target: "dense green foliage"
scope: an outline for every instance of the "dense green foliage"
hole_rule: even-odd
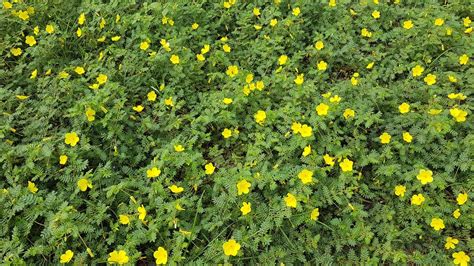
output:
[[[124,250],[130,263],[155,263],[158,246],[166,249],[167,263],[298,264],[379,264],[386,263],[440,265],[461,262],[474,255],[473,224],[474,127],[472,122],[474,73],[470,57],[474,54],[472,5],[463,0],[339,1],[312,0],[290,1],[138,1],[130,0],[94,1],[5,1],[0,12],[0,254],[4,264],[58,264],[68,249],[75,253],[68,263],[91,264],[110,262],[110,252]],[[232,238],[241,245],[236,256],[229,255],[223,245]],[[244,179],[251,185],[248,193],[237,185]],[[241,212],[243,202],[252,204],[250,213]],[[447,236],[459,240],[448,250]],[[414,196],[420,194],[425,198],[421,205]]]

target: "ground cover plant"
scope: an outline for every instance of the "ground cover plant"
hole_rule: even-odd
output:
[[[472,2],[465,0],[442,1],[428,0],[314,0],[140,1],[136,0],[86,1],[37,1],[3,0],[0,12],[0,254],[3,264],[19,265],[82,264],[172,264],[299,265],[303,264],[368,265],[388,264],[413,265],[468,265],[473,255],[474,140],[472,118],[473,71]]]

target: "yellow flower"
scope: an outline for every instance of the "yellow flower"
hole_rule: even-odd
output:
[[[28,20],[29,19],[29,15],[27,11],[23,11],[21,10],[17,12],[17,16],[24,21]]]
[[[371,32],[366,28],[362,28],[361,31],[361,36],[369,38],[372,36],[372,32]]]
[[[463,251],[459,251],[461,252],[456,252],[452,254],[453,259],[454,258],[453,262],[455,265],[466,266],[467,266],[470,260],[470,257]]]
[[[87,179],[86,178],[82,178],[77,181],[77,185],[81,192],[82,190],[83,192],[87,190],[88,188],[92,188],[93,187],[91,182]]]
[[[453,32],[452,28],[448,27],[447,29],[446,27],[446,35],[451,36],[452,34],[452,30]]]
[[[397,185],[395,188],[394,192],[396,196],[400,197],[404,197],[406,191],[406,187],[402,185]]]
[[[86,110],[86,113],[85,114],[89,122],[91,122],[95,120],[95,114],[96,114],[95,110],[91,109],[93,108],[88,107]]]
[[[469,56],[466,54],[464,54],[460,56],[459,59],[459,64],[464,65],[466,65],[467,64],[469,60]]]
[[[89,85],[89,88],[94,89],[94,90],[99,88],[99,84],[97,83]]]
[[[144,51],[146,51],[149,47],[150,45],[148,41],[142,41],[140,44],[139,48]]]
[[[469,27],[472,21],[471,20],[469,17],[465,17],[467,18],[463,18],[463,24],[465,27]]]
[[[107,75],[103,74],[99,74],[97,78],[96,79],[97,83],[100,85],[102,85],[106,83],[108,79]]]
[[[253,80],[254,78],[253,74],[251,73],[250,73],[246,75],[246,83],[250,84]]]
[[[176,203],[175,208],[176,210],[181,211],[186,210],[178,203]]]
[[[116,42],[120,40],[121,38],[121,36],[114,36],[110,39],[115,42]]]
[[[47,24],[45,29],[48,34],[50,34],[54,33],[54,26],[50,24]]]
[[[350,117],[354,117],[355,115],[355,111],[349,108],[347,110],[346,108],[343,114],[343,115],[345,119],[349,119]]]
[[[258,16],[262,13],[260,13],[260,9],[256,7],[254,9],[253,7],[253,12],[254,16]]]
[[[227,105],[231,104],[233,101],[231,98],[224,98],[222,102]]]
[[[176,152],[180,152],[184,151],[184,147],[182,145],[178,144],[179,145],[174,145],[174,149]]]
[[[67,163],[68,157],[67,155],[61,155],[59,158],[59,164],[61,165],[65,165]]]
[[[266,118],[266,112],[262,110],[257,111],[254,115],[254,118],[257,124],[262,125],[263,125],[264,122]]]
[[[139,214],[139,218],[141,221],[145,221],[144,220],[147,214],[147,212],[143,204],[137,208],[137,210]]]
[[[13,56],[20,56],[22,53],[22,49],[20,48],[11,48],[10,51]]]
[[[281,55],[278,60],[278,64],[281,65],[282,65],[286,64],[288,57],[287,55]]]
[[[108,262],[108,263],[112,264],[116,264],[114,263],[121,265],[126,264],[129,262],[129,258],[124,250],[117,250],[119,251],[114,250],[113,252],[109,253]]]
[[[34,71],[32,71],[30,78],[30,79],[34,79],[38,76],[37,75],[38,72],[36,68]]]
[[[203,54],[203,55],[209,52],[210,48],[210,45],[206,44],[206,46],[205,44],[201,50],[201,54]]]
[[[28,187],[27,187],[30,192],[34,194],[35,193],[39,190],[38,189],[35,184],[34,182],[28,181]]]
[[[104,28],[106,24],[106,20],[103,18],[102,17],[99,23],[99,28],[102,29]]]
[[[303,169],[303,170],[299,172],[298,177],[302,182],[303,184],[307,184],[312,182],[313,172],[309,170],[305,169]]]
[[[168,253],[165,248],[164,248],[160,246],[153,254],[153,255],[156,260],[157,261],[155,261],[157,265],[164,264],[166,264],[168,260]]]
[[[62,71],[58,73],[58,77],[61,79],[65,79],[69,78],[69,73],[67,73],[67,72],[63,70],[64,71]]]
[[[432,85],[436,83],[436,75],[430,74],[428,74],[424,79],[424,80],[426,84],[431,86]]]
[[[406,20],[408,21],[404,21],[403,24],[403,28],[406,29],[410,29],[414,27],[412,26],[414,26],[412,21],[410,20]]]
[[[374,10],[372,13],[372,17],[375,19],[381,18],[380,17],[380,12],[378,10]]]
[[[355,72],[351,78],[351,83],[353,86],[357,86],[359,82],[358,79],[359,75],[360,74],[356,72],[356,74]]]
[[[238,195],[247,194],[249,193],[251,185],[247,180],[243,179],[244,180],[240,180],[237,184]]]
[[[85,69],[82,67],[79,66],[75,68],[74,71],[79,75],[81,75],[85,73]]]
[[[321,60],[317,65],[318,70],[323,71],[325,71],[327,68],[327,64],[326,62]]]
[[[322,41],[317,41],[315,44],[315,48],[318,50],[322,50],[324,47],[324,42]]]
[[[301,123],[295,122],[294,121],[291,127],[291,130],[292,128],[294,134],[296,134],[300,133],[301,127],[302,127]]]
[[[452,249],[454,249],[456,244],[460,243],[459,242],[459,240],[455,238],[449,237],[447,237],[446,240],[445,247],[447,250]]]
[[[422,185],[433,182],[433,178],[432,176],[433,172],[430,170],[426,169],[421,169],[420,168],[419,173],[416,177],[420,181]]]
[[[242,207],[240,209],[242,213],[243,216],[244,214],[244,216],[251,212],[251,203],[247,202],[243,202],[242,205]]]
[[[232,136],[232,131],[230,129],[226,128],[222,131],[222,136],[226,139]]]
[[[325,154],[323,157],[325,164],[330,165],[328,166],[333,166],[335,163],[334,159],[336,158],[330,156],[329,154]]]
[[[399,104],[399,109],[400,113],[404,114],[409,112],[410,110],[410,105],[407,103],[406,102],[402,103],[400,106]]]
[[[143,111],[144,107],[142,105],[138,105],[131,108],[133,109],[133,110],[139,113]]]
[[[276,19],[271,19],[270,24],[270,26],[274,27],[278,24],[278,20]]]
[[[310,215],[311,220],[312,220],[316,221],[318,218],[320,214],[319,212],[319,208],[314,208],[316,209],[313,209]]]
[[[37,43],[35,37],[33,36],[28,35],[27,37],[26,35],[25,42],[25,43],[29,45],[30,47],[36,45]]]
[[[148,178],[153,178],[157,177],[161,174],[161,170],[156,167],[151,167],[153,168],[148,169],[146,172]]]
[[[168,97],[170,98],[165,99],[165,105],[168,106],[172,106],[170,107],[174,106],[173,100],[172,97]]]
[[[68,250],[60,256],[60,263],[64,264],[69,262],[73,258],[74,252],[70,250]]]
[[[128,215],[119,215],[119,223],[124,225],[128,225],[130,223],[130,219],[129,219]]]
[[[183,187],[179,187],[175,185],[170,186],[169,188],[171,191],[172,192],[176,194],[178,194],[184,191],[184,188]]]
[[[455,107],[450,109],[450,114],[456,121],[457,122],[462,122],[466,121],[467,112],[463,110],[459,109]]]
[[[287,207],[296,208],[297,204],[297,202],[296,198],[293,194],[289,193],[287,193],[287,195],[284,199],[284,201]]]
[[[199,25],[198,23],[193,23],[191,26],[192,29],[194,30],[198,29]]]
[[[333,103],[339,103],[341,101],[341,97],[337,95],[334,95],[334,96],[330,98],[330,102]]]
[[[16,95],[16,98],[19,100],[25,100],[29,98],[29,96],[23,95]]]
[[[292,9],[292,13],[294,16],[298,16],[301,12],[300,8],[298,7]]]
[[[320,116],[326,116],[328,114],[329,106],[323,103],[320,103],[316,108],[317,114]]]
[[[431,109],[427,112],[431,115],[436,115],[441,113],[443,111],[440,109]]]
[[[152,102],[156,101],[157,95],[155,92],[156,91],[150,91],[147,95],[147,97],[148,101]]]
[[[299,74],[299,76],[298,74],[294,80],[295,84],[299,85],[303,84],[304,80],[304,74]]]
[[[65,133],[65,144],[67,144],[73,147],[76,146],[76,145],[79,141],[80,140],[76,132]]]
[[[366,67],[366,69],[372,69],[375,63],[376,62],[370,62]]]
[[[263,90],[265,86],[263,81],[257,81],[256,84],[256,89],[260,91],[261,91]]]
[[[236,65],[232,65],[227,68],[226,73],[229,77],[233,77],[237,75],[239,71],[238,67]]]
[[[341,162],[340,161],[339,165],[342,171],[345,172],[349,172],[353,170],[353,162],[350,160],[346,158]]]
[[[214,173],[215,169],[215,167],[212,162],[205,165],[205,174],[210,175]]]
[[[329,0],[328,4],[330,8],[331,7],[335,7],[336,5],[336,0]]]
[[[7,1],[3,1],[3,8],[6,9],[11,9],[13,5],[11,5],[13,4]]]
[[[224,253],[227,256],[236,256],[241,247],[241,245],[233,239],[231,239],[224,243],[222,247],[223,247]]]
[[[228,44],[224,44],[222,48],[223,48],[224,52],[228,53],[231,52],[231,48]]]
[[[403,140],[408,143],[411,143],[413,138],[412,135],[408,132],[403,132],[402,137],[403,135]]]
[[[434,25],[437,26],[442,26],[444,23],[444,19],[440,18],[436,18],[434,22]]]
[[[437,231],[438,231],[445,228],[444,221],[442,219],[438,218],[432,218],[430,225]]]
[[[76,33],[77,37],[81,37],[83,33],[82,34],[82,30],[79,26],[76,31]]]
[[[421,194],[413,195],[411,198],[411,205],[418,205],[418,206],[422,204],[425,200],[424,196],[420,193]]]
[[[448,96],[448,98],[453,99],[465,100],[468,97],[466,96],[462,93],[450,93]]]
[[[465,204],[468,199],[468,194],[466,193],[459,193],[456,200],[457,200],[458,205],[462,205]]]
[[[173,54],[170,58],[170,61],[174,64],[178,64],[180,63],[180,59],[178,55]]]
[[[200,61],[204,61],[205,59],[204,55],[202,54],[197,54],[196,57],[197,60]]]
[[[301,127],[301,129],[299,131],[302,137],[308,137],[312,136],[312,128],[309,126],[305,124],[304,123]]]
[[[307,155],[311,154],[311,145],[309,145],[305,147],[304,148],[302,155],[304,157],[309,156]]]
[[[453,217],[456,219],[458,219],[460,217],[461,213],[460,214],[460,209],[456,209],[453,213]]]
[[[383,134],[379,136],[380,141],[382,144],[386,144],[390,143],[391,137],[391,135],[386,132],[383,133]]]
[[[83,25],[85,22],[86,18],[84,13],[81,13],[79,17],[78,18],[78,23],[79,25]]]
[[[160,42],[161,46],[162,44],[163,50],[164,48],[167,52],[171,51],[170,45],[169,42],[168,43],[165,39],[161,39]]]

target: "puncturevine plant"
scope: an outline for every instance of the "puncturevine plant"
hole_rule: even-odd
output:
[[[473,83],[473,2],[465,0],[298,0],[183,0],[165,1],[125,0],[45,1],[3,0],[0,16],[0,258],[5,265],[187,264],[284,265],[468,265],[474,253],[473,226],[474,168]]]

